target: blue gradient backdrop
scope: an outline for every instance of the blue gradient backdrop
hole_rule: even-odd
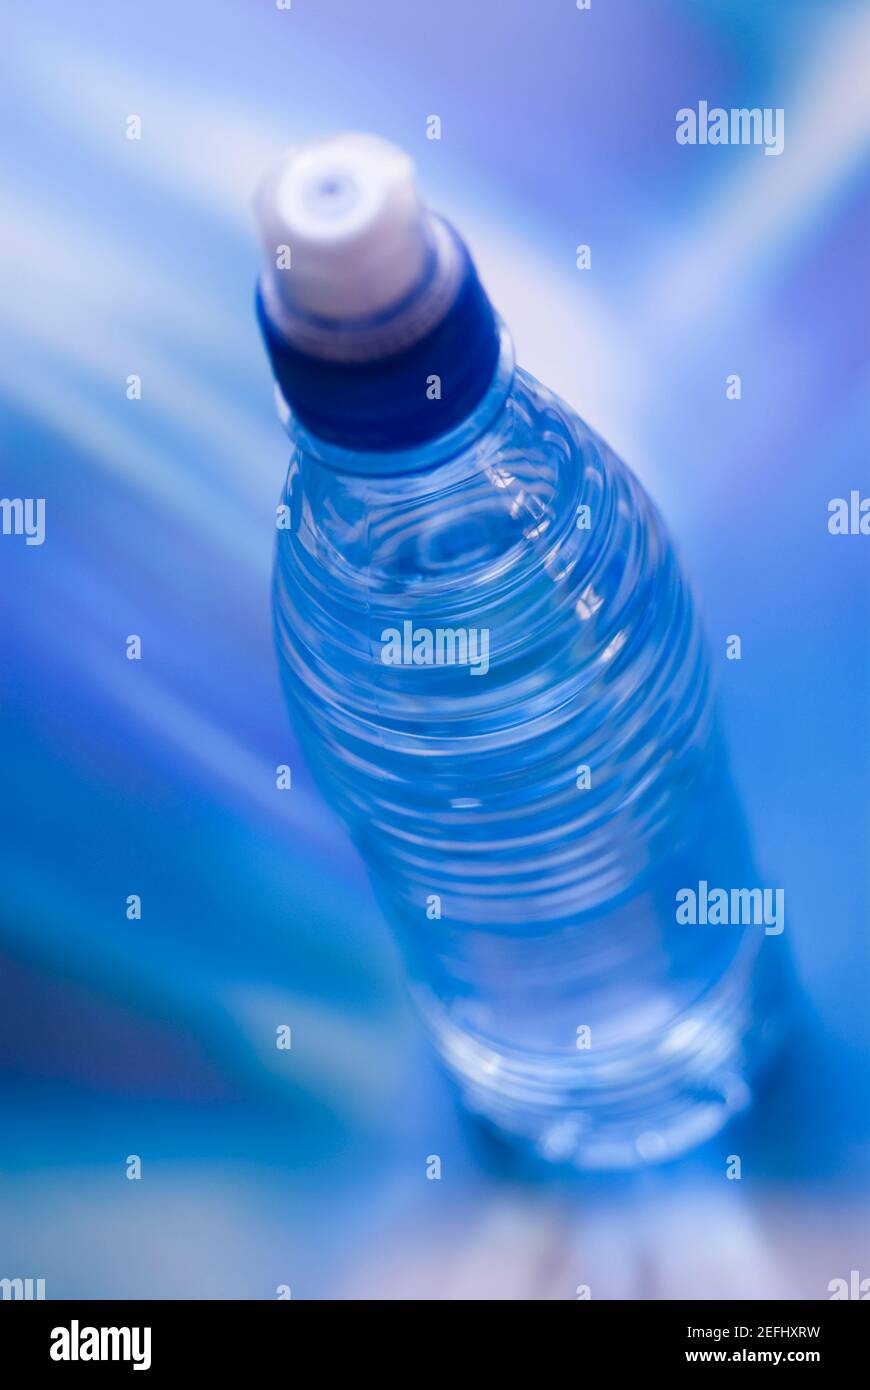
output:
[[[869,539],[827,534],[827,500],[870,485],[867,339],[870,112],[870,9],[834,0],[598,0],[584,13],[570,0],[298,0],[284,13],[271,0],[3,5],[0,180],[6,210],[0,293],[3,496],[46,497],[45,545],[0,536],[3,825],[0,858],[0,1277],[45,1277],[48,1296],[271,1297],[282,1283],[297,1297],[571,1297],[582,1282],[598,1297],[827,1296],[828,1280],[870,1270],[868,1066],[870,681]],[[706,616],[735,763],[767,880],[783,884],[801,1010],[793,1044],[750,1118],[683,1163],[630,1178],[537,1180],[514,1170],[463,1122],[405,1004],[397,962],[356,857],[304,774],[279,693],[271,644],[268,584],[275,508],[287,457],[251,307],[257,259],[248,206],[257,178],[285,143],[347,126],[380,132],[414,153],[429,200],[466,231],[493,299],[515,331],[520,360],[570,400],[627,457],[668,516]],[[785,152],[676,145],[674,112],[698,102],[785,108]],[[296,770],[292,793],[276,792],[274,769],[286,761]],[[742,1155],[743,1182],[724,1181],[725,1155]],[[727,633],[743,636],[743,662],[724,661]],[[143,661],[125,660],[126,634],[142,635]],[[279,1022],[294,1027],[292,1052],[273,1046]],[[576,243],[592,245],[592,271],[575,270]],[[724,380],[742,375],[743,401],[725,401]],[[425,1181],[427,1154],[442,1156],[442,1182]],[[425,140],[425,117],[442,116],[443,140]],[[142,401],[124,398],[128,373],[142,376]],[[127,1181],[125,1158],[142,1155],[143,1180]],[[129,893],[142,895],[142,922],[124,916]],[[142,141],[124,138],[128,114],[142,117]]]

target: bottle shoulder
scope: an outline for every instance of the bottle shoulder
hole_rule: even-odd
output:
[[[685,659],[690,673],[697,665],[698,635],[690,598],[655,508],[628,470],[573,411],[527,373],[519,373],[499,418],[476,447],[426,473],[385,478],[336,474],[298,449],[291,464],[285,497],[288,524],[279,530],[275,571],[276,621],[282,662],[291,683],[330,702],[335,719],[411,729],[444,718],[444,730],[463,738],[466,725],[484,734],[519,718],[532,722],[580,699],[600,716]]]
[[[433,466],[398,475],[371,475],[326,467],[303,436],[295,442],[283,498],[283,524],[279,533],[279,557],[304,570],[324,570],[350,599],[355,589],[363,590],[369,603],[374,594],[390,595],[425,588],[430,597],[461,599],[505,582],[516,571],[552,562],[553,553],[570,541],[571,557],[601,536],[621,489],[629,483],[620,464],[576,413],[530,374],[518,369],[498,415],[472,445]]]

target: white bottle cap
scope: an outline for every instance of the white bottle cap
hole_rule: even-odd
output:
[[[290,150],[267,179],[256,200],[261,237],[266,253],[271,293],[289,314],[307,314],[338,320],[369,318],[395,306],[421,281],[427,256],[427,215],[418,198],[412,161],[405,153],[385,140],[367,134],[345,133]],[[277,268],[283,254],[285,269]]]

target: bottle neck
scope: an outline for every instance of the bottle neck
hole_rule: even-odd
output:
[[[307,457],[337,472],[384,478],[427,471],[469,450],[491,430],[497,418],[504,408],[514,383],[515,365],[513,342],[505,325],[493,315],[495,335],[495,355],[482,391],[475,404],[448,428],[401,448],[361,448],[358,441],[345,443],[311,426],[306,412],[288,401],[276,373],[276,400],[279,417],[296,445]]]
[[[489,393],[499,363],[501,348],[500,326],[464,243],[447,223],[431,214],[428,219],[428,253],[420,281],[400,300],[382,312],[362,318],[323,318],[287,301],[288,287],[270,267],[264,272],[257,290],[257,314],[276,382],[295,419],[314,436],[357,454],[406,453],[462,426]]]

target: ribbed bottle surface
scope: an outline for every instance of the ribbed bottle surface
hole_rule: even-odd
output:
[[[709,931],[675,922],[675,894],[703,879],[725,888],[756,882],[716,728],[707,663],[693,604],[657,512],[631,473],[574,413],[526,373],[518,370],[507,398],[483,436],[456,457],[429,465],[421,448],[418,471],[382,478],[325,464],[307,436],[297,438],[284,496],[287,524],[279,530],[275,572],[276,631],[283,678],[308,760],[367,861],[381,901],[400,935],[418,1005],[438,1048],[474,1108],[548,1155],[594,1166],[618,1166],[669,1155],[713,1131],[748,1098],[744,1075],[752,966],[760,941],[758,928]]]

